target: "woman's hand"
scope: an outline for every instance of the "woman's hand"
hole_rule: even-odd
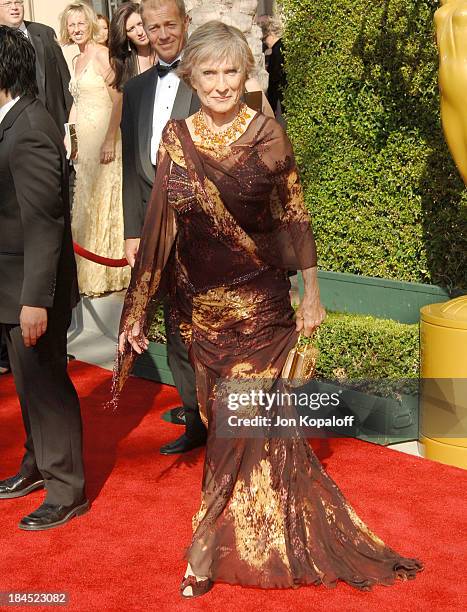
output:
[[[70,146],[69,137],[68,139],[66,135],[64,138],[64,146],[68,156],[69,155],[70,155],[69,160],[72,161],[77,162],[78,160],[78,155],[77,150],[73,156],[72,156],[68,149],[69,144]]]
[[[119,351],[121,354],[124,353],[125,343],[128,342],[136,353],[140,354],[147,349],[149,345],[149,341],[146,336],[140,332],[140,323],[136,322],[131,329],[129,329],[121,333],[119,337]]]
[[[106,164],[110,163],[115,160],[115,140],[106,139],[101,147],[100,154],[100,164]]]
[[[139,248],[141,238],[130,238],[125,240],[125,256],[131,268],[133,268],[135,264],[136,258]]]
[[[304,295],[296,313],[296,331],[301,333],[305,336],[309,337],[322,322],[326,315],[325,310],[321,303],[319,289],[317,274],[317,266],[312,267],[301,271],[304,284]]]
[[[320,301],[319,294],[305,294],[296,312],[296,331],[301,333],[307,337],[312,335],[314,331],[322,322],[325,318],[326,312]]]

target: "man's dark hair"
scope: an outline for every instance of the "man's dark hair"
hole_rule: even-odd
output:
[[[0,25],[0,89],[8,92],[13,98],[26,95],[36,96],[38,92],[36,77],[36,60],[34,48],[21,30]]]

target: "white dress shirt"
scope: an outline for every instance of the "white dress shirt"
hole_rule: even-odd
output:
[[[29,35],[25,24],[24,21],[23,21],[19,27],[19,29],[29,40]]]
[[[6,115],[9,111],[16,103],[20,98],[20,96],[18,96],[7,103],[1,107],[0,108],[0,123],[1,123]]]
[[[163,77],[158,79],[154,104],[152,128],[151,149],[151,163],[155,166],[157,162],[157,154],[163,130],[170,118],[180,82],[180,78],[175,73],[175,71],[172,71]],[[170,65],[160,60],[159,60],[161,65]]]

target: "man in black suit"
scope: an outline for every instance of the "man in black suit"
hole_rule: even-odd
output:
[[[21,406],[26,435],[25,452],[18,475],[0,481],[0,499],[20,497],[45,486],[47,499],[38,509],[22,519],[19,526],[26,530],[42,530],[58,526],[87,511],[89,504],[84,495],[84,477],[82,459],[82,430],[79,400],[67,372],[66,342],[72,309],[79,299],[70,225],[67,163],[61,133],[37,96],[34,48],[19,30],[0,25],[0,331],[7,344],[13,374]]]
[[[21,30],[30,41],[35,50],[36,58],[36,77],[39,91],[38,97],[47,109],[64,136],[64,125],[67,121],[72,104],[72,99],[69,89],[70,73],[61,49],[56,40],[55,33],[53,29],[45,25],[33,22],[24,21],[24,2],[20,0],[0,0],[0,25],[4,25]]]
[[[122,120],[121,124],[123,155],[123,192],[125,247],[128,262],[133,266],[138,249],[147,205],[154,181],[158,147],[163,129],[170,118],[182,119],[188,117],[200,108],[198,97],[174,72],[186,41],[189,22],[183,0],[142,0],[141,13],[146,32],[159,59],[157,65],[129,81],[124,88]],[[185,452],[204,444],[206,439],[206,430],[200,418],[196,395],[195,376],[184,345],[179,334],[170,333],[168,324],[169,308],[165,303],[164,308],[166,322],[168,359],[175,383],[184,404],[174,412],[184,415],[186,431],[182,436],[160,449],[161,454],[175,454]]]

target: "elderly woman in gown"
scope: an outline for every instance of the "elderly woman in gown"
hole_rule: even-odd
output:
[[[195,369],[200,410],[208,430],[200,509],[193,518],[193,539],[184,556],[189,564],[180,588],[183,597],[204,595],[218,581],[264,588],[283,588],[320,583],[332,588],[340,580],[365,591],[377,583],[388,585],[399,579],[412,579],[423,566],[418,560],[399,556],[366,527],[321,465],[303,437],[224,438],[215,434],[218,414],[217,380],[278,380],[289,352],[296,343],[300,332],[308,336],[325,319],[317,282],[316,249],[290,142],[277,121],[247,107],[241,100],[245,82],[255,63],[242,32],[216,21],[202,25],[190,38],[179,68],[180,76],[198,92],[202,110],[185,120],[172,120],[166,125],[158,155],[157,174],[144,227],[142,241],[121,319],[119,354],[113,390],[117,398],[136,356],[148,347],[147,333],[154,301],[169,293],[173,307],[173,324],[180,328]],[[290,302],[289,270],[302,270],[305,293],[295,315]]]

